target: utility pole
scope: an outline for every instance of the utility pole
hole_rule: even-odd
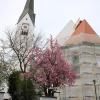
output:
[[[96,100],[97,100],[97,96],[96,85],[96,80],[93,80],[94,85],[95,93]]]

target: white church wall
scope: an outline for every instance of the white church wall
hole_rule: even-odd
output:
[[[33,37],[35,41],[35,35],[38,35],[36,34],[35,33],[34,29],[35,29],[31,19],[28,13],[27,13],[17,25],[17,29],[16,36],[18,42],[22,41],[21,42],[23,43],[27,42],[28,43],[28,47],[32,47],[31,46],[33,43]],[[28,31],[27,32],[28,34],[27,35],[23,35],[22,32],[23,29],[22,28],[23,24],[27,24],[28,26],[27,25],[28,29],[27,28]],[[23,45],[24,48],[24,43]],[[18,39],[18,37],[19,37],[19,38]]]
[[[29,25],[29,33],[35,32],[34,31],[34,26],[30,17],[28,13],[27,13],[18,24],[18,30],[20,30],[23,23],[28,23]]]

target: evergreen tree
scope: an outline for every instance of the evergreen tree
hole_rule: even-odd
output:
[[[14,72],[10,75],[9,80],[9,90],[8,91],[12,97],[12,100],[36,100],[37,98],[38,91],[35,90],[37,90],[37,86],[35,82],[36,81],[31,80],[30,78],[22,77],[20,72],[16,71],[17,72]]]

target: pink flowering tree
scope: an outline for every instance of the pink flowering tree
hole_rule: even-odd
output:
[[[44,90],[45,96],[53,96],[55,91],[54,92],[54,87],[58,87],[65,84],[72,85],[75,81],[75,76],[76,76],[74,72],[72,71],[71,66],[68,62],[64,60],[63,54],[60,47],[57,43],[58,42],[53,41],[51,37],[50,43],[50,47],[45,50],[39,49],[41,48],[36,48],[34,49],[32,55],[31,53],[30,57],[31,59],[33,55],[34,55],[35,63],[33,65],[33,70],[35,70],[34,79],[35,77],[35,79],[40,85]],[[30,58],[31,64],[32,62],[32,58],[31,60]]]

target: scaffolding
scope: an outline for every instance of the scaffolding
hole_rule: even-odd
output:
[[[98,66],[98,62],[96,62],[100,60],[100,52],[99,54],[100,49],[100,45],[92,43],[88,43],[86,42],[75,46],[71,46],[67,47],[69,46],[63,48],[65,59],[69,60],[70,64],[71,62],[74,68],[75,66],[74,70],[77,69],[76,66],[79,66],[79,71],[75,70],[78,72],[78,76],[79,76],[81,77],[77,77],[75,85],[74,85],[72,90],[71,86],[70,89],[67,91],[68,95],[66,93],[66,100],[68,99],[69,100],[77,100],[75,99],[84,100],[100,100],[99,97],[100,99],[100,78],[99,80],[100,74],[100,66]],[[70,60],[73,60],[73,56],[74,58],[75,56],[79,58],[79,61],[74,61],[74,62]],[[94,85],[93,80],[95,80],[95,84]],[[77,86],[78,88],[75,91],[75,89]],[[78,59],[76,58],[75,58],[76,60]]]

